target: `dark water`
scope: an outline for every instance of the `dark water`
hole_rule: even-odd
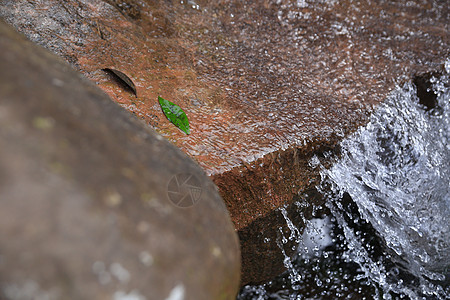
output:
[[[323,169],[316,157],[311,160],[311,165],[321,169],[322,181],[319,189],[326,199],[326,205],[315,209],[315,218],[308,221],[306,229],[301,231],[288,219],[284,210],[279,211],[285,216],[291,231],[291,236],[282,237],[278,242],[281,252],[287,239],[294,239],[299,243],[297,259],[285,258],[284,262],[289,271],[277,278],[262,285],[243,287],[238,300],[249,299],[450,299],[450,146],[449,142],[450,108],[450,95],[449,82],[450,60],[446,60],[443,74],[426,77],[427,86],[420,86],[420,80],[399,86],[371,117],[369,124],[342,142],[339,156],[331,169]]]

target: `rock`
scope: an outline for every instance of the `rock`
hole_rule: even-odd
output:
[[[283,256],[276,243],[278,227],[288,230],[284,219],[277,210],[284,205],[291,216],[295,214],[295,200],[308,204],[303,194],[313,189],[319,175],[307,163],[312,156],[334,148],[337,142],[366,121],[366,115],[392,91],[396,84],[413,78],[415,74],[435,71],[448,53],[449,45],[446,28],[449,9],[446,1],[372,2],[328,1],[314,4],[307,1],[282,0],[252,1],[187,1],[179,2],[134,0],[112,1],[89,1],[69,0],[63,4],[55,0],[35,2],[6,0],[2,2],[0,15],[34,41],[58,53],[106,91],[113,99],[148,123],[199,163],[213,179],[226,203],[239,234],[243,252],[242,284],[262,281],[283,271]],[[190,119],[192,133],[187,136],[171,124],[163,115],[157,103],[158,95],[181,106]],[[138,98],[118,85],[101,68],[111,68],[122,71],[135,82]],[[262,243],[263,238],[271,239],[271,243]]]
[[[239,287],[240,259],[238,239],[225,206],[214,185],[199,166],[178,149],[112,101],[94,85],[53,54],[33,44],[0,20],[0,148],[0,299],[235,299]],[[183,202],[179,195],[192,202]],[[180,185],[174,184],[174,179],[180,180]]]

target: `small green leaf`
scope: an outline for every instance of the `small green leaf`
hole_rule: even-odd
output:
[[[162,97],[158,96],[158,100],[163,111],[166,117],[174,124],[180,129],[187,134],[190,134],[189,122],[187,117],[183,110],[177,105],[169,101],[162,98]]]

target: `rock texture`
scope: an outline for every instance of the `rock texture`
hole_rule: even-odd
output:
[[[214,180],[227,204],[236,228],[240,235],[243,252],[243,283],[266,280],[283,269],[283,257],[275,241],[278,228],[287,226],[276,209],[284,205],[295,216],[294,203],[300,194],[312,189],[318,174],[307,165],[311,156],[333,148],[337,141],[365,122],[366,115],[400,82],[411,79],[415,74],[436,70],[448,53],[448,1],[323,1],[271,0],[249,1],[226,0],[220,1],[165,1],[123,0],[65,1],[47,0],[34,3],[23,0],[6,0],[1,3],[1,15],[31,39],[58,53],[94,81],[121,105],[144,120],[198,162]],[[177,103],[186,111],[191,123],[191,135],[186,136],[165,119],[156,100],[158,95]],[[101,68],[113,68],[128,74],[137,87],[137,98],[114,82]],[[272,239],[264,251],[252,249],[256,244],[262,245],[262,236]]]
[[[31,43],[0,20],[0,299],[206,299],[234,299],[239,287],[240,257],[238,240],[226,208],[213,183],[195,163],[179,150],[109,99],[104,93],[55,55]],[[195,205],[180,207],[171,202],[168,193],[171,180],[178,174],[190,174],[196,179]],[[180,193],[186,193],[189,187],[181,185]]]

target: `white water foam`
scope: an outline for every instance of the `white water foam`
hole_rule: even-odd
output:
[[[448,284],[450,265],[450,161],[449,129],[450,119],[449,62],[447,59],[445,74],[439,78],[432,78],[434,92],[437,96],[437,106],[428,112],[419,103],[415,86],[410,83],[396,89],[389,98],[371,117],[369,124],[361,129],[341,144],[342,151],[340,160],[330,169],[322,172],[323,178],[329,182],[334,193],[329,202],[330,208],[344,231],[353,259],[360,265],[368,277],[382,288],[385,298],[389,298],[392,293],[408,296],[412,299],[432,298],[439,299],[450,297]],[[385,243],[391,261],[405,270],[412,278],[408,284],[400,275],[390,273],[386,264],[368,254],[363,242],[349,225],[339,201],[346,192],[356,204],[360,216],[372,226]]]
[[[438,105],[432,108],[420,105],[415,86],[411,82],[398,87],[370,118],[370,122],[341,143],[339,157],[330,169],[321,169],[322,183],[319,189],[326,199],[329,216],[305,221],[306,229],[300,230],[289,220],[285,211],[281,210],[291,232],[290,236],[281,238],[298,241],[299,257],[295,260],[285,258],[287,273],[263,285],[243,287],[238,299],[352,299],[450,299],[450,133],[450,93],[449,84],[450,60],[446,60],[444,75],[430,78]],[[311,159],[311,167],[321,167],[318,158]],[[281,249],[283,242],[278,242]]]

